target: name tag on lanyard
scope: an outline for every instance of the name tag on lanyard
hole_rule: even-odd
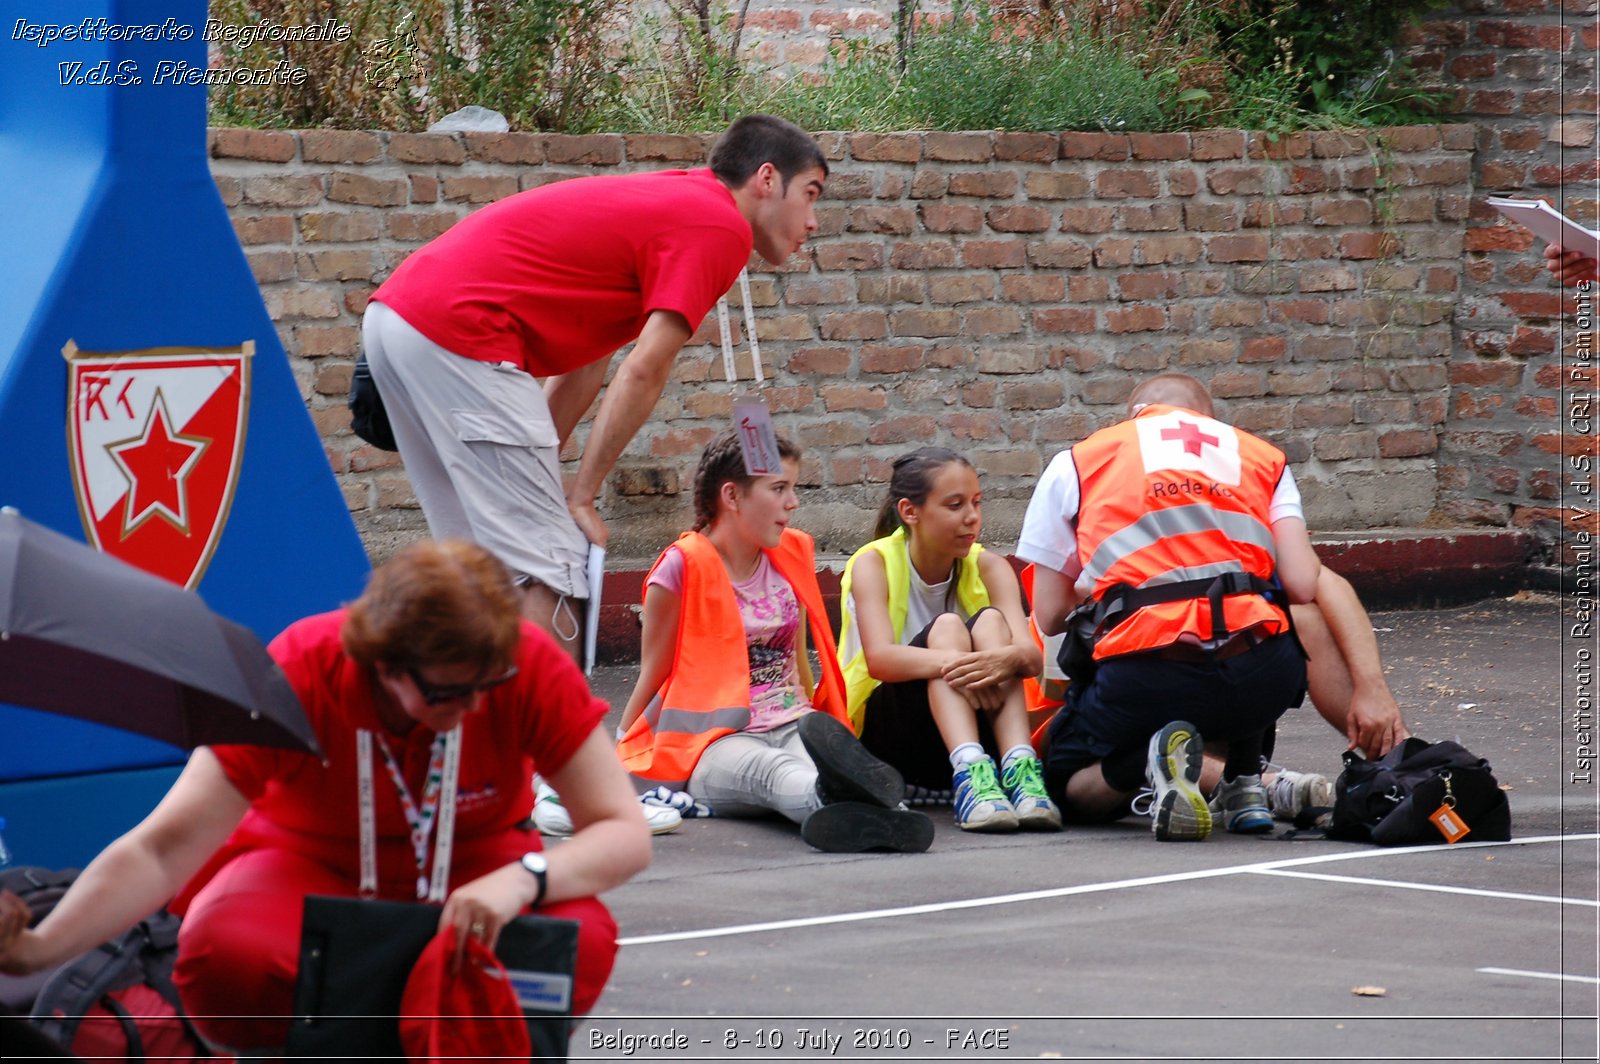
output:
[[[782,463],[770,410],[764,397],[759,391],[737,396],[733,403],[732,420],[747,475],[756,476],[781,473]],[[760,355],[747,272],[742,269],[738,278],[743,306],[745,330],[750,346],[755,384],[759,387],[765,384]],[[726,296],[718,302],[718,317],[726,380],[731,383],[737,379]]]

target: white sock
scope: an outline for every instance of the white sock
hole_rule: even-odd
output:
[[[981,745],[975,742],[966,742],[958,745],[949,755],[949,760],[953,767],[958,770],[968,763],[987,757]]]
[[[1004,753],[1001,763],[1003,767],[1010,765],[1013,760],[1019,757],[1025,757],[1032,758],[1036,757],[1035,751],[1031,745],[1020,744],[1011,748]]]

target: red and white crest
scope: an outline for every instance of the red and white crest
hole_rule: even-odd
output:
[[[1176,471],[1193,471],[1217,483],[1232,486],[1241,483],[1242,469],[1238,437],[1233,428],[1221,422],[1185,411],[1176,410],[1159,414],[1153,413],[1137,418],[1135,422],[1145,472]]]
[[[199,582],[221,536],[238,479],[249,407],[250,366],[255,344],[249,340],[237,348],[166,348],[114,353],[85,352],[69,341],[63,352],[69,364],[68,444],[74,487],[88,542],[99,550],[190,589]]]

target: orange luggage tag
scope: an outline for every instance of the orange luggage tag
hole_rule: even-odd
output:
[[[1456,810],[1456,802],[1451,785],[1451,773],[1447,770],[1439,774],[1445,785],[1445,792],[1440,807],[1428,817],[1449,844],[1454,844],[1470,832],[1471,828],[1461,817]]]

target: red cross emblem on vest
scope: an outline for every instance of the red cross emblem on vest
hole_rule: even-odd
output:
[[[1219,438],[1201,432],[1197,424],[1181,420],[1177,429],[1161,429],[1161,437],[1162,441],[1177,440],[1182,442],[1185,451],[1198,457],[1202,455],[1202,447],[1206,445],[1217,446],[1220,442]]]

